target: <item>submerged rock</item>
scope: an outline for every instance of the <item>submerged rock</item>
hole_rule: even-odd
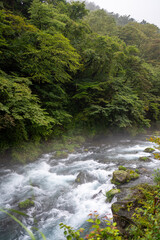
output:
[[[102,190],[99,191],[99,192],[93,195],[92,199],[94,199],[101,194],[103,194]]]

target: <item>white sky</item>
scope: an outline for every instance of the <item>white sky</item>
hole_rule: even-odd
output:
[[[94,2],[95,4],[100,6],[100,7],[105,9],[110,12],[118,13],[121,15],[129,15],[137,21],[142,21],[143,19],[152,24],[154,24],[158,26],[160,29],[160,0],[88,0],[88,2]]]

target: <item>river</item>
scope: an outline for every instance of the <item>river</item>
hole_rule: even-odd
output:
[[[145,148],[154,146],[154,144],[146,140],[148,136],[144,136],[133,138],[120,138],[105,139],[87,144],[65,158],[58,160],[54,158],[54,152],[43,155],[33,163],[30,163],[24,166],[16,165],[9,166],[4,164],[0,166],[0,208],[7,208],[18,209],[18,203],[28,198],[34,198],[35,206],[29,208],[26,212],[29,216],[28,218],[19,216],[22,222],[30,229],[37,222],[36,227],[46,235],[47,240],[64,240],[63,231],[59,227],[59,223],[62,222],[75,228],[78,228],[84,225],[90,213],[97,211],[100,216],[111,216],[111,212],[110,208],[112,203],[106,203],[105,192],[113,188],[115,186],[110,182],[113,171],[117,169],[119,165],[136,169],[146,169],[146,174],[142,174],[138,180],[130,182],[130,185],[136,184],[140,182],[152,182],[153,178],[152,174],[155,169],[160,168],[160,161],[153,158],[152,154],[143,152]],[[30,239],[20,226],[3,213],[0,213],[0,240],[26,240]],[[142,156],[150,156],[151,162],[141,162],[138,158]],[[85,177],[78,183],[75,181],[79,172]],[[38,234],[36,239],[43,239]],[[114,197],[113,201],[117,200]]]

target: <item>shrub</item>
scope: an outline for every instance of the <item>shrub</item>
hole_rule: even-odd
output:
[[[62,223],[60,223],[60,228],[64,228],[64,235],[67,240],[73,240],[71,239],[81,240],[88,239],[92,240],[94,239],[99,240],[103,239],[114,240],[120,240],[122,239],[120,235],[119,231],[116,227],[116,223],[114,223],[112,224],[106,216],[105,223],[106,221],[106,226],[107,227],[103,228],[100,227],[101,221],[99,218],[99,215],[95,213],[96,214],[88,214],[92,217],[88,220],[86,220],[92,224],[92,225],[90,229],[91,231],[84,238],[81,236],[81,232],[82,234],[84,230],[85,229],[81,228],[78,230],[77,231],[73,229],[73,228]]]

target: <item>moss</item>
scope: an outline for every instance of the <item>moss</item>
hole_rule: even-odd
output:
[[[140,157],[139,160],[142,161],[146,162],[150,160],[149,157]]]
[[[79,136],[71,136],[73,137],[67,136],[63,136],[62,138],[56,141],[55,140],[51,140],[47,145],[46,147],[47,151],[57,151],[56,155],[58,155],[57,157],[59,158],[60,153],[58,152],[65,152],[72,153],[74,152],[76,148],[80,148],[81,144],[86,140],[83,137]]]
[[[111,189],[110,191],[106,192],[106,195],[108,202],[111,202],[114,196],[122,191],[119,190],[121,189]]]
[[[65,148],[69,153],[73,153],[75,150],[75,149],[80,147],[80,145],[76,143],[72,144],[65,144]]]
[[[11,149],[10,150],[9,156],[12,161],[24,164],[28,162],[32,162],[38,158],[42,153],[45,153],[53,151],[61,151],[65,152],[72,153],[74,152],[76,148],[78,148],[85,142],[85,138],[81,136],[77,135],[79,136],[71,135],[73,136],[62,136],[61,138],[53,139],[48,140],[41,143],[40,140],[41,139],[38,139],[34,142],[25,142],[21,143],[21,145],[16,146]],[[3,157],[1,154],[1,158],[2,160],[5,156]],[[58,152],[58,159],[60,154]],[[5,145],[3,148],[4,148],[5,151]]]
[[[133,170],[128,169],[127,171],[129,174],[129,180],[135,179],[139,178],[139,174],[137,173]]]
[[[26,209],[31,207],[34,206],[34,201],[29,199],[24,200],[26,201],[19,202],[18,207],[21,209]]]
[[[122,166],[119,166],[118,169],[120,170],[124,170],[125,172],[126,168],[127,167]]]
[[[28,142],[24,143],[21,146],[13,148],[11,151],[11,157],[13,161],[14,162],[18,162],[24,164],[27,162],[31,162],[35,160],[35,159],[39,157],[42,152],[41,144],[37,143],[32,143],[34,142],[26,143]]]
[[[153,148],[146,148],[144,151],[144,152],[151,153],[155,151],[155,149]]]
[[[130,182],[131,180],[139,178],[139,174],[133,170],[129,169],[125,170],[117,170],[113,172],[113,177],[111,181],[111,183],[115,184],[116,185],[117,185]]]
[[[156,186],[147,184],[146,183],[142,183],[130,188],[131,191],[129,195],[127,195],[125,199],[131,199],[129,198],[140,200],[145,199],[153,195],[156,188]],[[151,195],[147,193],[152,193]]]
[[[125,209],[126,208],[122,206],[122,204],[117,203],[113,203],[112,206],[112,211],[114,214],[118,213],[121,209]]]
[[[65,148],[64,144],[60,143],[54,143],[53,148],[53,150],[58,151],[66,149]]]
[[[117,181],[114,179],[113,180],[112,178],[111,183],[116,185],[120,185],[121,183]]]
[[[57,159],[62,158],[67,158],[68,157],[68,153],[64,151],[56,151],[55,156]]]
[[[114,180],[122,184],[123,183],[127,182],[127,181],[129,178],[128,172],[123,170],[117,170],[113,172],[113,180]]]

